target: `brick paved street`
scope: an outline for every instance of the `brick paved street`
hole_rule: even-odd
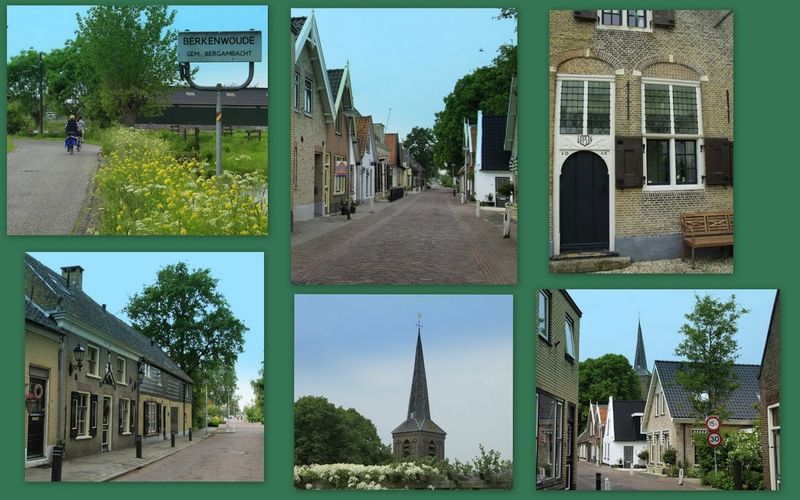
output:
[[[693,479],[685,478],[683,486],[678,484],[678,478],[672,478],[647,473],[640,470],[632,473],[628,470],[616,469],[605,466],[601,467],[585,461],[579,461],[577,465],[577,490],[596,490],[595,473],[600,472],[603,482],[608,476],[612,490],[634,490],[638,491],[647,490],[713,490],[713,488],[702,485],[699,479]]]
[[[516,284],[517,255],[516,224],[512,224],[512,237],[504,239],[501,234],[502,216],[495,210],[481,210],[482,218],[476,218],[474,204],[462,205],[450,190],[429,190],[411,194],[372,213],[346,222],[342,216],[329,217],[296,223],[293,244],[292,272],[293,282],[303,284],[345,284],[358,283],[401,284]],[[368,204],[357,208],[363,212],[369,210]],[[330,224],[338,224],[334,230]],[[312,238],[308,234],[319,234]]]

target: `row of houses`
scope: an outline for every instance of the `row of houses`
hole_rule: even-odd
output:
[[[684,362],[659,360],[654,362],[652,374],[643,374],[640,367],[646,364],[641,326],[638,331],[635,366],[641,381],[647,381],[643,388],[643,400],[616,400],[610,396],[607,402],[590,402],[588,420],[582,433],[577,435],[578,387],[578,357],[581,311],[565,290],[539,290],[537,296],[536,396],[537,400],[537,489],[575,489],[576,458],[594,463],[628,467],[645,467],[652,472],[665,468],[664,452],[674,449],[676,461],[688,467],[698,464],[693,435],[707,433],[704,423],[693,415],[688,393],[677,381],[677,375]],[[780,490],[780,294],[776,293],[761,364],[735,364],[733,368],[740,386],[730,395],[726,405],[729,415],[722,421],[721,430],[751,432],[760,424],[761,448],[765,489]],[[647,450],[646,460],[638,456]]]
[[[410,156],[397,133],[386,131],[384,124],[374,121],[372,116],[363,114],[355,107],[349,63],[338,69],[329,69],[326,63],[314,12],[309,17],[291,17],[291,44],[293,68],[291,87],[291,169],[292,221],[301,221],[339,212],[350,202],[360,204],[387,197],[393,188],[418,189],[425,183],[424,171],[420,164]]]
[[[458,171],[455,179],[456,187],[462,198],[462,202],[474,200],[501,208],[513,201],[517,183],[517,89],[516,78],[512,78],[508,99],[508,110],[506,115],[485,115],[482,110],[478,110],[476,123],[472,123],[466,117],[463,124],[463,164]]]
[[[170,438],[171,434],[185,436],[191,429],[193,380],[151,340],[109,312],[104,304],[97,303],[83,291],[83,268],[79,266],[62,267],[60,275],[30,256],[25,255],[25,399],[27,415],[24,438],[25,442],[26,468],[50,463],[54,445],[62,444],[70,458],[133,447],[138,436],[146,443]]]

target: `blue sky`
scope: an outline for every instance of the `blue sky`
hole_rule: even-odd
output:
[[[516,43],[515,22],[511,20],[496,20],[500,9],[314,9],[327,69],[343,68],[349,60],[356,108],[364,115],[372,115],[375,122],[385,123],[392,107],[387,130],[391,132],[399,131],[402,139],[415,126],[432,127],[435,113],[443,109],[443,98],[452,91],[457,80],[476,68],[490,64],[497,54],[498,47],[507,43]],[[292,9],[292,16],[309,16],[312,9]]]
[[[31,47],[38,51],[48,52],[53,49],[63,47],[66,40],[75,38],[75,32],[78,27],[75,13],[80,13],[83,17],[89,8],[85,6],[7,6],[7,57],[10,58]],[[255,75],[251,86],[267,87],[267,6],[236,6],[222,5],[220,6],[179,6],[171,7],[177,12],[173,27],[180,31],[245,31],[251,29],[262,31],[262,61],[255,66]],[[205,85],[242,83],[246,79],[248,67],[246,63],[206,63],[194,65],[200,68],[196,80],[197,84]]]
[[[256,252],[242,253],[165,252],[161,253],[137,252],[30,252],[31,256],[58,273],[63,266],[78,265],[84,267],[83,290],[98,303],[105,303],[109,312],[130,323],[123,310],[131,296],[142,291],[145,286],[155,282],[157,273],[164,266],[185,261],[191,270],[201,268],[210,270],[213,277],[218,279],[217,290],[225,296],[234,315],[249,329],[245,334],[244,352],[240,354],[236,366],[239,400],[246,405],[255,399],[249,382],[257,377],[264,357],[264,254]]]
[[[374,422],[383,443],[391,444],[391,431],[406,419],[415,352],[417,314],[422,313],[422,338],[432,419],[447,432],[445,451],[446,457],[468,460],[478,455],[478,444],[498,450],[504,458],[512,459],[512,299],[511,295],[295,295],[295,399],[305,395],[323,396],[336,405],[355,409]]]
[[[583,313],[580,322],[580,359],[595,358],[607,353],[624,354],[632,364],[634,360],[638,321],[640,317],[647,360],[651,370],[655,360],[680,360],[674,353],[675,348],[683,338],[678,329],[686,322],[685,314],[692,311],[695,301],[695,294],[701,295],[709,294],[722,300],[728,300],[733,293],[739,305],[748,309],[750,313],[740,318],[736,338],[739,344],[739,356],[737,363],[760,364],[776,290],[569,290],[570,295]]]

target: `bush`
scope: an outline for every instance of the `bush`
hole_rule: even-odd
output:
[[[35,123],[32,117],[25,111],[23,105],[18,101],[12,101],[8,103],[7,112],[7,133],[12,134],[23,132],[27,132],[35,127]]]
[[[234,174],[229,172],[207,178],[202,174],[205,166],[194,160],[180,161],[174,158],[165,142],[144,132],[131,129],[117,129],[105,135],[102,146],[108,162],[96,173],[97,195],[101,205],[97,232],[101,234],[150,235],[263,235],[267,233],[266,177],[256,174]]]
[[[679,471],[678,467],[671,467],[665,468],[665,472],[668,477],[678,477],[679,473]]]
[[[662,453],[662,461],[666,464],[672,466],[676,465],[677,457],[677,451],[673,448],[669,448]]]
[[[497,189],[497,193],[506,197],[510,196],[515,190],[514,185],[511,183],[506,183],[501,186]]]
[[[717,473],[710,471],[703,475],[702,482],[706,485],[721,489],[730,490],[734,489],[733,477],[724,470],[719,470]]]
[[[645,449],[646,450],[641,451],[637,456],[639,459],[646,463],[649,461],[649,451]]]

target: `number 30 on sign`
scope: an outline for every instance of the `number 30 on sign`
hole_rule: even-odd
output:
[[[709,433],[707,437],[707,441],[710,447],[716,447],[722,444],[723,440],[722,436],[720,434],[716,433]]]

